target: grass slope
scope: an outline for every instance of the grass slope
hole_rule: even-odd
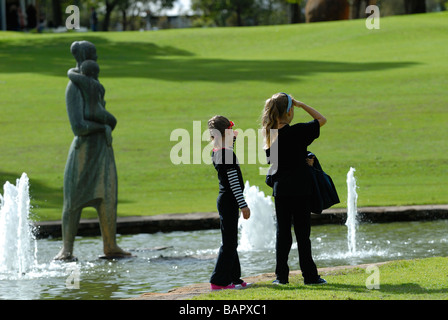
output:
[[[30,176],[32,201],[37,220],[59,219],[62,202],[63,175],[68,149],[73,138],[65,108],[66,71],[75,64],[68,48],[73,41],[83,39],[91,41],[97,46],[101,70],[100,79],[106,89],[107,108],[119,119],[114,135],[114,145],[119,181],[119,215],[144,215],[206,211],[214,211],[217,192],[217,182],[215,170],[207,164],[173,165],[170,159],[171,148],[179,142],[169,140],[173,129],[184,128],[193,134],[193,121],[201,121],[201,132],[206,129],[207,119],[216,114],[224,114],[234,121],[241,130],[257,129],[264,100],[275,92],[284,91],[317,108],[329,119],[318,140],[309,149],[317,154],[324,169],[332,176],[341,197],[341,206],[345,206],[346,196],[345,178],[350,166],[355,167],[359,188],[359,206],[448,203],[447,195],[448,153],[446,139],[448,132],[447,85],[448,13],[381,18],[381,30],[367,30],[362,20],[293,25],[240,28],[189,29],[152,32],[40,34],[0,33],[0,182],[13,181],[24,171]],[[258,186],[267,193],[271,192],[259,172],[260,163],[250,164],[240,158],[245,179]],[[309,121],[309,116],[297,111],[295,121]],[[83,217],[96,215],[90,210]]]
[[[370,269],[368,273],[365,268],[360,268],[331,271],[323,275],[328,283],[320,286],[307,286],[303,284],[303,278],[299,276],[292,277],[288,285],[279,286],[266,282],[256,283],[244,290],[225,290],[201,295],[195,298],[199,300],[329,300],[446,300],[448,291],[446,278],[448,270],[448,257],[436,257],[423,259],[394,261],[378,267],[377,272]],[[376,283],[373,278],[378,275]],[[377,283],[380,288],[372,286]],[[369,290],[366,285],[371,286]]]

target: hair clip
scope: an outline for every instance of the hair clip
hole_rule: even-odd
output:
[[[291,108],[292,104],[292,100],[290,95],[283,92],[281,93],[285,95],[286,95],[288,99],[287,113],[288,112],[289,112]]]
[[[235,126],[235,123],[233,121],[229,121],[230,123],[229,127],[226,129],[230,129]]]

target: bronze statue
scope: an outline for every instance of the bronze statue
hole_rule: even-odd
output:
[[[64,199],[62,217],[62,229],[63,247],[55,258],[57,260],[75,260],[73,253],[74,242],[83,208],[88,207],[93,207],[97,210],[103,242],[104,258],[117,258],[130,257],[130,253],[123,250],[116,244],[117,194],[117,175],[112,143],[112,134],[117,122],[114,116],[105,110],[104,88],[98,80],[99,67],[96,63],[97,57],[95,45],[87,41],[76,41],[71,46],[71,51],[78,65],[68,71],[69,82],[66,89],[66,103],[67,111],[72,130],[75,136],[70,148],[64,174]]]

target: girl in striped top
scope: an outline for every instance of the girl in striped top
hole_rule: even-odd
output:
[[[241,275],[240,263],[237,251],[238,241],[238,229],[239,209],[241,210],[244,219],[250,218],[250,210],[244,198],[243,194],[244,186],[242,174],[239,166],[237,157],[233,151],[233,146],[238,133],[231,128],[235,125],[225,117],[217,115],[212,118],[208,121],[208,126],[214,147],[212,154],[213,164],[218,173],[219,187],[219,194],[217,200],[217,207],[220,218],[220,222],[222,237],[222,242],[215,268],[210,279],[211,287],[212,290],[228,289],[237,289],[249,285],[240,279]]]

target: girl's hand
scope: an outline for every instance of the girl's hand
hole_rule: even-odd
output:
[[[243,218],[247,220],[248,218],[249,220],[250,215],[250,211],[249,207],[245,207],[241,209],[242,215],[243,213]]]
[[[314,167],[314,157],[310,158],[306,158],[306,161],[308,165],[312,167],[313,165]]]

